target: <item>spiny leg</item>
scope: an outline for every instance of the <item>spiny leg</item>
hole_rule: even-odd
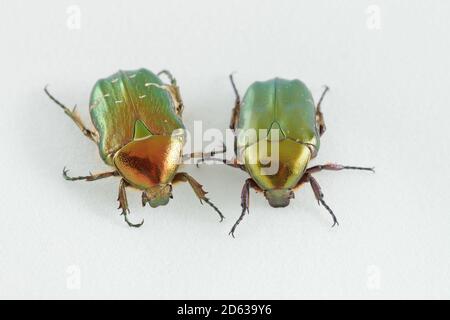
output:
[[[173,180],[173,183],[186,182],[188,182],[198,198],[203,205],[203,201],[207,203],[209,205],[218,213],[220,218],[220,222],[222,222],[224,218],[223,214],[221,212],[206,196],[207,192],[203,189],[201,184],[188,174],[184,172],[180,172],[175,175],[175,176]]]
[[[315,178],[310,174],[319,172],[323,170],[337,171],[342,170],[348,169],[353,170],[361,170],[374,172],[374,167],[368,167],[346,166],[338,164],[329,163],[324,165],[319,165],[308,168],[296,187],[297,188],[306,182],[309,182],[313,190],[315,197],[319,204],[323,205],[333,218],[333,228],[335,225],[339,225],[337,219],[332,210],[323,199],[323,194],[321,190],[320,186]]]
[[[230,74],[229,77],[233,90],[235,94],[235,105],[232,111],[232,114],[229,127],[231,128],[229,129],[235,130],[237,126],[238,121],[240,112],[240,108],[241,104],[240,96],[234,81],[233,74]]]
[[[131,223],[128,219],[128,215],[130,212],[128,205],[128,203],[126,193],[126,188],[128,185],[126,181],[122,179],[119,186],[119,195],[118,193],[119,208],[117,209],[122,209],[122,211],[121,215],[123,215],[125,221],[130,227],[137,228],[142,226],[144,222],[144,220],[140,223],[139,224],[135,224]]]
[[[177,103],[176,109],[177,115],[181,115],[184,108],[184,104],[182,100],[179,88],[177,84],[176,78],[174,77],[170,71],[166,70],[161,70],[157,75],[159,76],[163,74],[168,78],[170,82],[170,86],[168,86],[168,88],[171,94]]]
[[[96,174],[92,174],[91,172],[89,176],[82,176],[72,177],[68,176],[68,174],[69,170],[64,167],[63,172],[63,176],[65,180],[72,181],[84,180],[87,181],[93,181],[97,180],[114,176],[119,176],[119,174],[117,171],[107,172]]]
[[[309,181],[314,193],[315,197],[319,204],[319,205],[322,204],[333,218],[333,223],[332,227],[333,227],[339,224],[336,217],[331,208],[327,205],[325,201],[323,200],[324,196],[321,190],[320,186],[315,178],[314,178],[309,174],[305,174],[307,182],[308,181]]]
[[[98,138],[97,133],[86,128],[81,119],[76,111],[76,106],[71,110],[64,105],[51,95],[48,90],[45,86],[44,90],[48,97],[64,110],[63,111],[75,122],[75,123],[86,137],[93,141],[93,142],[98,143]]]
[[[322,171],[322,170],[337,171],[349,169],[350,170],[359,170],[375,172],[374,167],[367,167],[351,166],[347,166],[333,163],[330,163],[322,165],[317,165],[307,169],[305,173],[314,173]]]
[[[245,215],[246,212],[249,213],[249,193],[250,187],[259,190],[259,187],[258,187],[253,179],[249,178],[250,179],[247,179],[243,187],[241,194],[241,204],[242,210],[241,214],[238,219],[233,226],[229,233],[234,239],[235,237],[234,232],[239,224],[243,219]]]
[[[329,90],[329,86],[325,86],[325,88],[317,104],[316,111],[316,123],[318,127],[320,136],[322,136],[326,130],[326,126],[325,124],[323,115],[321,109],[321,104],[323,100],[324,97]]]

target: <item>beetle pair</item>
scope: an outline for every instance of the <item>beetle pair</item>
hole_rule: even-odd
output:
[[[195,154],[183,156],[182,151],[185,141],[184,126],[182,120],[183,104],[177,82],[170,72],[164,70],[156,75],[149,70],[140,69],[133,71],[120,71],[107,78],[98,81],[92,91],[90,101],[90,114],[95,130],[88,129],[82,122],[75,109],[71,110],[57,100],[45,89],[46,94],[72,119],[86,137],[96,143],[103,161],[115,170],[87,176],[69,177],[67,169],[62,170],[64,178],[71,181],[82,180],[91,181],[116,176],[121,178],[118,197],[119,205],[125,220],[130,227],[140,227],[143,223],[134,224],[128,220],[129,211],[125,188],[131,187],[142,191],[142,204],[154,207],[167,204],[172,195],[172,185],[183,182],[189,183],[197,197],[208,204],[219,214],[221,221],[224,217],[217,207],[208,199],[202,185],[187,173],[178,171],[182,159],[199,156]],[[319,184],[311,174],[323,170],[357,169],[373,171],[373,168],[357,167],[328,164],[306,168],[308,162],[318,154],[320,137],[325,131],[325,125],[320,106],[328,87],[323,93],[316,107],[310,92],[306,86],[298,80],[289,81],[277,78],[264,82],[256,82],[250,86],[241,102],[232,75],[229,76],[236,96],[235,104],[232,114],[230,128],[235,131],[235,159],[232,163],[224,162],[231,166],[248,172],[251,177],[245,181],[241,196],[242,213],[229,233],[234,236],[235,229],[249,209],[249,188],[263,193],[272,207],[285,207],[294,196],[294,190],[305,183],[310,183],[317,201],[325,207],[333,218],[333,226],[338,223],[335,215],[325,202]],[[265,159],[261,159],[261,147],[271,156],[277,151],[276,157],[278,170],[271,174],[265,174]],[[251,130],[266,129],[267,136],[248,135]],[[159,76],[164,74],[170,79],[170,84],[163,83]],[[214,153],[202,154],[201,159],[213,159]]]

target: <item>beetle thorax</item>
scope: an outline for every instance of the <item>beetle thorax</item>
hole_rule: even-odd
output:
[[[285,139],[281,141],[271,141],[264,139],[244,149],[243,153],[245,166],[252,177],[262,190],[285,189],[290,189],[294,188],[302,176],[311,157],[311,153],[310,149],[307,145],[295,142],[289,139]]]
[[[159,194],[155,190],[160,186],[164,186],[170,184],[181,162],[182,157],[183,139],[170,136],[151,136],[147,138],[132,141],[119,150],[114,157],[114,164],[122,177],[133,186],[142,190],[154,190],[149,192],[149,196]]]

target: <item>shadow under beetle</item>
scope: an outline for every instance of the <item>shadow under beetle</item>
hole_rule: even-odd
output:
[[[318,152],[320,144],[320,138],[326,130],[324,119],[321,109],[321,103],[329,88],[325,88],[316,106],[309,90],[304,83],[298,80],[288,80],[276,78],[263,82],[255,82],[248,88],[242,101],[233,79],[233,75],[229,75],[231,84],[236,97],[229,127],[235,132],[235,158],[231,163],[223,159],[224,164],[243,170],[251,176],[246,180],[241,193],[241,202],[242,212],[229,233],[233,236],[237,226],[249,210],[249,191],[251,187],[258,192],[262,192],[272,207],[286,207],[294,196],[294,191],[304,184],[309,183],[319,204],[324,206],[333,219],[333,227],[338,224],[337,218],[324,200],[324,196],[318,182],[312,175],[323,170],[336,171],[346,169],[366,170],[374,172],[374,168],[349,166],[331,163],[306,168],[310,160],[314,159]],[[268,163],[272,156],[271,152],[276,153],[278,170],[273,174],[264,174]],[[266,129],[267,134],[263,137],[253,134],[253,132]],[[260,150],[265,150],[267,157],[262,156]],[[277,151],[273,150],[275,142],[277,146]],[[278,135],[273,135],[275,130]]]
[[[219,215],[222,222],[223,216],[219,210],[206,196],[201,184],[185,172],[177,172],[182,159],[199,156],[195,153],[183,156],[182,151],[186,139],[182,118],[183,104],[177,84],[170,72],[164,70],[156,75],[145,69],[132,71],[120,71],[107,78],[98,80],[92,91],[90,99],[90,114],[95,130],[86,129],[75,109],[70,110],[51,95],[45,87],[45,91],[49,98],[59,105],[81,130],[83,134],[98,146],[100,155],[105,163],[115,169],[111,171],[87,176],[69,177],[64,167],[63,175],[66,180],[74,181],[79,180],[92,181],[109,177],[120,177],[118,200],[125,220],[130,227],[139,227],[144,223],[134,224],[128,220],[129,211],[126,193],[126,188],[131,187],[142,191],[142,206],[148,203],[152,207],[166,205],[172,197],[172,185],[181,182],[188,182],[198,198],[211,206]],[[164,74],[170,79],[170,84],[164,84],[158,76]]]

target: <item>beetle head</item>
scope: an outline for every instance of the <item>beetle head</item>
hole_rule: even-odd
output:
[[[276,208],[289,206],[290,200],[290,199],[294,198],[294,194],[292,190],[290,189],[272,189],[264,192],[264,194],[270,205],[271,206]]]
[[[150,188],[143,192],[142,197],[142,205],[145,206],[148,202],[151,207],[156,208],[156,207],[166,205],[172,197],[172,185],[170,184],[165,184],[163,185],[158,185]]]

